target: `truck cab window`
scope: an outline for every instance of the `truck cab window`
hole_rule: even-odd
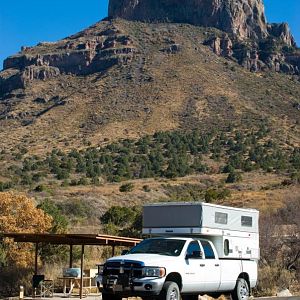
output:
[[[202,246],[204,250],[205,258],[208,259],[215,259],[215,255],[213,250],[209,242],[205,241],[201,241]]]
[[[190,241],[189,247],[188,245],[186,256],[190,258],[200,258],[201,256],[201,251],[199,243],[196,241],[192,241],[191,243]]]

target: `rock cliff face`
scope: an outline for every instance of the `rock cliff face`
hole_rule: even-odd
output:
[[[8,57],[4,62],[4,70],[0,74],[0,95],[11,91],[18,88],[24,89],[28,82],[35,80],[47,80],[59,76],[60,74],[87,75],[104,71],[113,66],[119,64],[124,64],[130,61],[137,50],[129,36],[123,34],[112,26],[92,37],[85,33],[79,33],[78,35],[62,41],[58,43],[41,43],[35,47],[22,47],[21,51],[19,54]]]
[[[300,75],[300,53],[295,46],[295,43],[293,38],[285,24],[276,24],[276,27],[271,28],[275,28],[275,32],[270,31],[269,37],[256,41],[254,40],[242,41],[235,39],[231,39],[225,32],[219,36],[215,34],[203,42],[203,44],[210,47],[213,52],[219,56],[222,56],[235,61],[247,69],[252,72],[265,71],[270,70],[274,72],[280,72],[293,75]],[[285,34],[278,35],[276,30]]]
[[[110,0],[109,7],[109,17],[118,17],[130,20],[149,21],[185,23],[202,26],[215,27],[228,33],[234,34],[241,38],[262,38],[268,35],[268,30],[262,0]]]

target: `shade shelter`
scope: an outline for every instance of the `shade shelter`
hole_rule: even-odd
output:
[[[106,235],[94,234],[63,234],[33,233],[5,233],[0,235],[3,238],[11,238],[16,242],[35,243],[35,263],[34,274],[37,275],[38,271],[38,253],[40,244],[69,245],[70,247],[70,256],[69,267],[72,268],[73,261],[72,258],[72,251],[74,245],[81,245],[81,255],[80,294],[80,299],[82,299],[83,293],[83,280],[84,258],[84,250],[85,246],[112,246],[112,257],[115,253],[115,247],[120,246],[128,247],[129,248],[134,246],[142,240],[139,239],[124,237]]]

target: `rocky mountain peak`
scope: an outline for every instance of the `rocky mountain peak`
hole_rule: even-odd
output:
[[[129,20],[152,22],[164,22],[187,23],[194,25],[209,27],[214,27],[233,35],[242,40],[249,39],[263,39],[271,35],[276,37],[289,46],[295,46],[295,42],[286,23],[278,24],[267,24],[265,13],[264,5],[262,0],[110,0],[109,5],[109,16],[114,18],[118,17]]]
[[[223,31],[236,35],[242,39],[249,38],[262,38],[268,35],[267,25],[262,0],[110,0],[109,7],[109,16],[114,17],[119,17],[130,20],[134,20],[156,22],[164,22],[189,23],[195,25],[211,27],[215,27]]]

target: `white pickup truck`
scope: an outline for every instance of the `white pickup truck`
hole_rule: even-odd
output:
[[[121,300],[122,298],[138,296],[145,300],[153,299],[166,300],[177,300],[181,298],[189,300],[198,299],[198,294],[230,292],[234,300],[247,300],[250,296],[250,288],[255,287],[257,280],[257,257],[258,237],[254,230],[250,230],[250,225],[256,228],[258,216],[257,211],[244,209],[240,210],[201,203],[201,207],[190,204],[169,204],[148,207],[144,211],[144,233],[149,231],[150,226],[152,231],[162,234],[162,230],[169,235],[146,239],[132,249],[124,255],[108,259],[102,267],[101,273],[102,283],[102,300]],[[246,225],[246,232],[227,230],[224,222],[230,223],[230,217],[234,218],[235,227]],[[170,214],[176,215],[178,219],[166,218],[161,218],[156,214],[161,214],[171,205],[172,209],[168,210]],[[189,217],[189,222],[194,227],[183,227],[182,218],[187,212]],[[192,224],[194,216],[201,217],[201,226]],[[215,222],[224,228],[220,231],[211,224]],[[157,227],[153,227],[152,220],[155,214]],[[169,219],[169,226],[161,226]],[[169,227],[175,223],[182,227]],[[200,215],[196,213],[196,209],[201,210]],[[185,231],[190,234],[183,237]],[[176,232],[182,233],[177,237]],[[214,221],[209,220],[213,216]]]

